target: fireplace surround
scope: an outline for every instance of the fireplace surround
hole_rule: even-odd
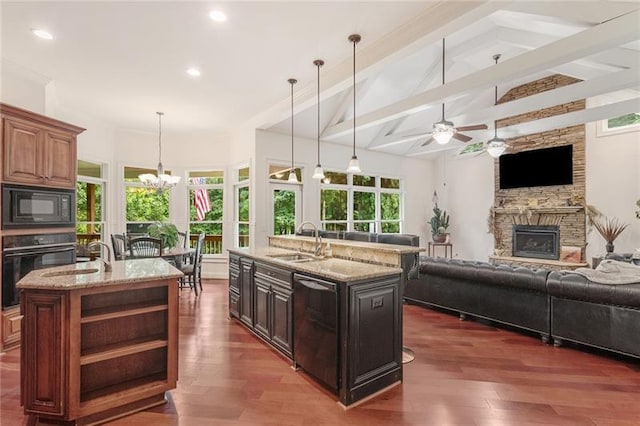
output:
[[[558,226],[517,225],[513,225],[513,235],[512,244],[514,257],[522,257],[559,260],[559,248],[560,230]]]

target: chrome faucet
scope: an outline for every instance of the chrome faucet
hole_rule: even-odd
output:
[[[94,241],[87,245],[88,250],[89,249],[95,246],[103,246],[106,248],[107,256],[107,260],[106,260],[101,256],[100,260],[103,262],[105,272],[111,272],[112,270],[111,259],[111,250],[109,246],[105,243],[101,241]]]
[[[315,244],[314,255],[316,256],[320,256],[322,252],[322,240],[317,227],[315,224],[309,221],[305,221],[299,225],[298,230],[297,228],[297,233],[301,233],[303,230],[305,225],[311,225],[314,231],[315,239]]]

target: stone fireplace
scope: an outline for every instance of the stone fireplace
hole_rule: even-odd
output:
[[[550,259],[555,260],[559,259],[560,249],[559,242],[560,234],[558,226],[514,225],[512,243],[514,257],[522,257],[542,259]]]

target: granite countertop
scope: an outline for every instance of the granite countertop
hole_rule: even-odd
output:
[[[114,285],[147,281],[158,279],[178,278],[183,276],[182,272],[174,267],[164,260],[159,258],[151,258],[147,259],[135,259],[111,262],[112,271],[104,273],[104,266],[101,261],[85,262],[31,271],[18,282],[16,287],[23,289],[42,289],[73,290],[82,288]]]
[[[297,272],[306,273],[341,282],[349,282],[381,277],[401,274],[403,269],[392,267],[354,261],[331,257],[327,258],[323,257],[318,257],[313,260],[299,263],[280,259],[276,256],[299,253],[296,251],[273,247],[261,247],[250,249],[229,249],[229,252],[242,256],[247,256],[266,263],[270,263],[279,267],[283,267]],[[300,252],[304,255],[310,256],[310,253]]]
[[[382,252],[388,252],[400,254],[423,252],[427,250],[423,247],[419,247],[403,245],[387,244],[349,240],[333,239],[326,238],[321,240],[324,243],[330,243],[332,247],[345,246],[343,247],[367,248]],[[315,237],[311,237],[295,235],[279,235],[267,237],[270,239],[294,240],[315,242]]]

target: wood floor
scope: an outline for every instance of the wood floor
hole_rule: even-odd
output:
[[[625,357],[615,357],[599,352],[588,352],[571,347],[556,348],[542,344],[538,338],[472,321],[460,322],[456,316],[411,305],[404,306],[404,343],[415,352],[415,361],[404,365],[404,384],[345,412],[335,398],[316,385],[302,373],[293,371],[289,362],[269,348],[236,322],[227,320],[226,281],[212,281],[205,284],[203,293],[196,298],[189,290],[182,290],[180,298],[180,364],[178,388],[172,391],[168,404],[110,423],[119,426],[178,425],[183,426],[224,425],[493,425],[640,425],[640,362]],[[0,355],[0,423],[4,426],[27,425],[19,405],[19,349]]]

